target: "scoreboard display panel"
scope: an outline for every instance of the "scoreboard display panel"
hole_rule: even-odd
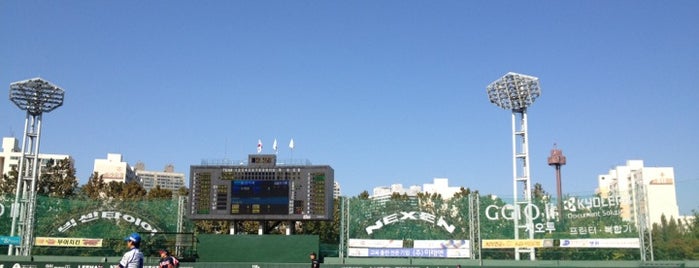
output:
[[[235,180],[232,182],[231,201],[231,214],[283,214],[288,213],[289,201],[289,183],[285,180],[278,181],[252,180]]]
[[[189,217],[194,220],[331,220],[333,211],[334,172],[330,166],[324,165],[276,165],[276,155],[260,155],[249,155],[247,165],[204,165],[190,166],[190,192]]]

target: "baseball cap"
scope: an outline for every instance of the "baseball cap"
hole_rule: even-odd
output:
[[[164,249],[160,249],[158,252],[162,254],[163,253],[169,254],[168,250]]]
[[[132,241],[138,243],[142,242],[141,241],[141,238],[139,234],[135,232],[133,233],[132,233],[128,236],[124,238],[124,241]]]

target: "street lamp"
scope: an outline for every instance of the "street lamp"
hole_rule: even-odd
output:
[[[49,112],[63,105],[64,90],[40,78],[35,78],[27,80],[15,82],[10,84],[9,98],[15,105],[26,112],[24,135],[22,146],[22,154],[19,161],[15,199],[12,205],[12,223],[10,236],[18,235],[21,239],[19,245],[9,245],[8,250],[8,255],[30,256],[34,238],[33,236],[35,217],[36,195],[36,186],[39,175],[39,150],[42,114]]]
[[[538,78],[531,76],[510,72],[486,87],[490,102],[504,109],[512,111],[512,133],[513,155],[513,178],[514,214],[513,218],[514,224],[514,240],[520,239],[520,229],[527,231],[527,239],[533,239],[534,231],[531,207],[531,192],[527,124],[527,109],[541,94]],[[531,260],[535,260],[535,249],[531,247],[525,248],[515,246],[515,259],[519,261],[521,253],[528,253]],[[520,210],[525,209],[525,214]]]

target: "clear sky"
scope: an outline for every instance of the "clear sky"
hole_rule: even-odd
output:
[[[263,153],[272,153],[273,139],[279,140],[279,158],[305,159],[332,167],[345,195],[354,196],[373,187],[401,183],[405,186],[431,183],[434,177],[450,178],[450,184],[505,196],[512,196],[511,112],[490,104],[484,87],[510,71],[540,77],[543,95],[528,109],[532,181],[555,195],[554,169],[547,165],[547,157],[556,142],[569,161],[563,168],[563,193],[591,194],[597,186],[597,176],[632,159],[644,160],[646,166],[674,166],[680,210],[683,214],[699,208],[699,143],[696,137],[699,132],[699,1],[175,1],[28,1],[0,1],[0,82],[8,91],[10,83],[39,76],[65,89],[64,106],[44,115],[40,152],[73,155],[80,184],[86,183],[96,158],[106,158],[108,153],[120,153],[131,166],[142,161],[148,170],[162,170],[168,163],[188,176],[190,165],[199,165],[203,159],[243,159],[256,152],[257,140],[263,140]],[[25,114],[8,100],[0,103],[0,134],[22,138]],[[293,153],[287,146],[292,137],[296,143]]]

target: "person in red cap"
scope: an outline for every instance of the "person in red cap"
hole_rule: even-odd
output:
[[[179,261],[174,257],[170,255],[168,250],[164,249],[160,249],[162,250],[159,250],[160,257],[159,268],[177,268]]]

